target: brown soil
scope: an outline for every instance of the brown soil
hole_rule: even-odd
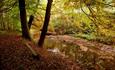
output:
[[[51,52],[49,52],[45,49],[41,48],[39,48],[35,45],[29,41],[22,39],[21,36],[14,33],[9,33],[11,34],[2,33],[4,34],[0,34],[0,70],[82,70],[79,64],[77,63],[76,63],[70,59],[66,59],[60,55],[55,54]],[[33,57],[32,53],[29,48],[24,44],[26,43],[32,47],[39,56],[39,58]]]

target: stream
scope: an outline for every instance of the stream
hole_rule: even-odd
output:
[[[115,53],[114,55],[115,51],[115,47],[114,49],[113,46],[110,46],[102,44],[97,44],[94,42],[95,43],[89,42],[86,40],[80,39],[78,38],[76,39],[73,37],[65,35],[66,36],[47,36],[45,40],[45,48],[49,49],[47,50],[53,52],[56,54],[60,54],[62,57],[66,58],[70,58],[76,62],[82,65],[85,69],[86,70],[115,70]]]

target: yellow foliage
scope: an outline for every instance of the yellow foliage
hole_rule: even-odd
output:
[[[50,23],[48,27],[48,31],[51,32],[55,32],[53,24]]]
[[[90,4],[92,0],[85,0],[86,5],[87,4]]]
[[[38,17],[36,20],[34,20],[32,24],[33,24],[32,27],[32,29],[34,29],[38,31],[41,31],[44,21],[42,21],[42,19]],[[54,32],[54,28],[52,24],[50,23],[49,22],[48,31],[53,32]]]

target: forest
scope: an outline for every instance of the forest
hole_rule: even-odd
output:
[[[0,70],[115,70],[115,0],[0,0]]]

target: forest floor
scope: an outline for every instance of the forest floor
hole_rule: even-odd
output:
[[[5,33],[7,32],[3,32],[1,33],[0,34],[0,70],[82,70],[82,69],[78,63],[76,63],[70,59],[64,58],[60,55],[52,53],[53,52],[48,52],[47,50],[43,48],[39,48],[31,42],[23,39],[22,40],[21,36],[16,34],[16,33],[9,32]],[[33,55],[29,48],[25,45],[27,44],[30,45],[35,51],[38,55],[39,53],[39,58],[33,57]]]
[[[49,42],[51,40],[48,40],[48,44],[46,45],[50,45],[52,43],[54,43],[54,45],[52,45],[55,49],[55,46],[58,44],[58,48],[60,46],[62,51],[57,54],[58,53],[49,51],[45,48],[38,48],[36,45],[29,41],[22,39],[21,36],[16,34],[17,33],[7,32],[8,33],[4,32],[0,33],[0,70],[115,70],[115,46],[113,45],[107,45],[100,43],[92,41],[90,41],[78,38],[75,38],[71,36],[65,35],[54,35],[56,36],[51,35],[46,37],[46,39],[50,39],[53,41]],[[33,57],[33,55],[29,48],[28,48],[26,44],[27,44],[32,47],[39,56],[39,58]],[[57,41],[62,42],[60,43],[55,43]],[[60,45],[62,43],[63,45],[64,43],[64,47]],[[71,55],[76,56],[71,58]],[[75,46],[68,46],[69,44]],[[66,43],[68,45],[66,46],[65,46]],[[66,54],[67,52],[68,54]],[[68,57],[66,56],[68,55]],[[73,51],[70,51],[71,50]],[[75,59],[72,59],[73,58]]]

